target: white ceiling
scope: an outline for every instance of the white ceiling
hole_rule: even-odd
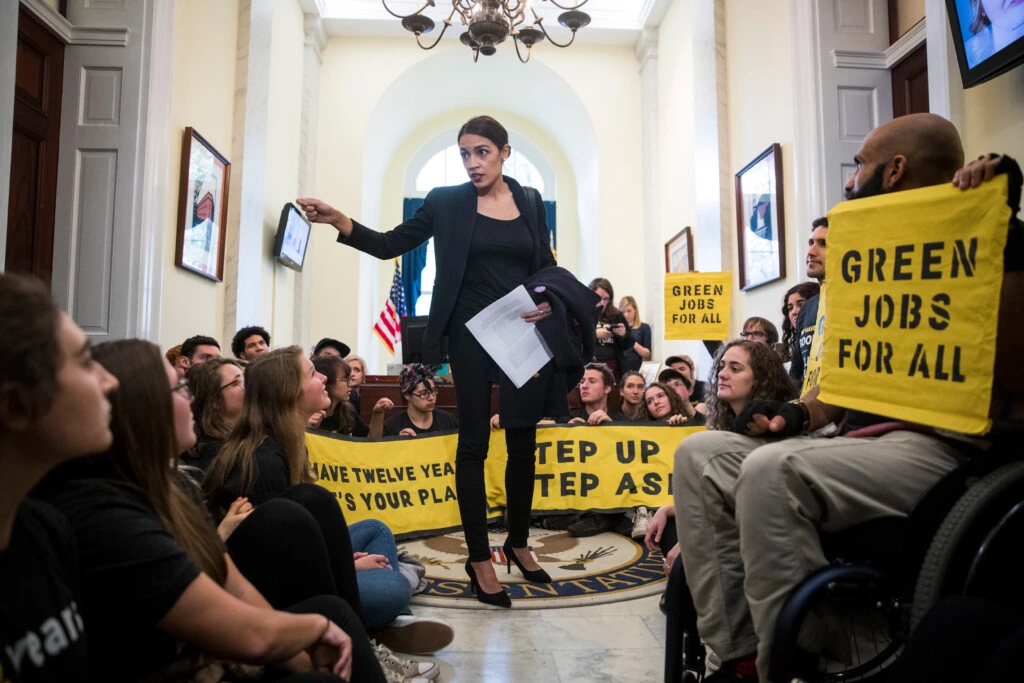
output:
[[[635,43],[643,27],[657,24],[671,0],[589,0],[579,9],[590,15],[592,23],[577,34],[577,42],[584,43],[619,44],[631,45]],[[400,20],[391,16],[385,9],[381,0],[319,0],[323,14],[325,28],[329,34],[370,37],[387,37],[412,36],[400,26]],[[533,7],[544,20],[545,26],[557,42],[565,42],[570,36],[569,31],[557,23],[557,18],[564,10],[552,5],[550,0],[532,0]],[[436,7],[428,9],[423,13],[434,20],[436,27],[432,33],[424,36],[424,41],[432,41],[443,25],[443,21],[451,11],[451,0],[435,0]],[[423,0],[388,0],[388,7],[397,14],[410,14],[423,4]],[[454,23],[445,35],[445,40],[457,38],[463,31],[461,24]],[[575,0],[558,0],[562,6],[571,6]]]

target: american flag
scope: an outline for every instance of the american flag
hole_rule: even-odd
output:
[[[391,354],[395,354],[395,347],[401,340],[399,319],[407,314],[399,260],[395,259],[395,271],[391,289],[389,295],[374,327],[374,331]]]

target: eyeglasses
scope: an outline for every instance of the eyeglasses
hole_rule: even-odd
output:
[[[751,331],[743,331],[740,336],[744,339],[752,338],[755,339],[766,339],[767,337],[766,332],[759,330],[755,330]]]
[[[244,375],[238,375],[235,379],[228,383],[220,387],[221,391],[225,390],[233,386],[237,386],[240,388],[244,389]]]
[[[435,396],[439,394],[439,389],[432,389],[422,390],[418,392],[413,392],[411,395],[421,399],[427,399]]]
[[[170,390],[173,394],[176,392],[187,398],[191,398],[192,394],[187,379],[182,379]]]

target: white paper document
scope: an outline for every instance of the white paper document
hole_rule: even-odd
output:
[[[535,325],[524,321],[520,316],[537,308],[524,286],[521,285],[487,307],[466,323],[467,328],[504,373],[520,388],[554,357]]]

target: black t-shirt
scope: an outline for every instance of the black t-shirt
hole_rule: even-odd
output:
[[[590,414],[585,406],[584,406],[579,409],[570,413],[568,416],[563,416],[556,419],[556,422],[560,424],[567,424],[573,419],[578,418],[588,422]],[[626,422],[630,421],[630,418],[620,411],[614,415],[608,414],[612,422]]]
[[[704,401],[704,395],[706,386],[706,382],[702,381],[694,381],[690,395],[690,403],[695,406]]]
[[[634,343],[633,332],[626,322],[624,315],[620,312],[614,316],[606,317],[603,313],[599,319],[596,327],[606,329],[612,334],[608,339],[596,339],[595,358],[597,362],[617,361],[624,352],[632,347]],[[612,328],[621,323],[626,328],[626,334],[621,337],[615,334]]]
[[[649,350],[651,349],[652,339],[652,331],[650,327],[647,323],[641,323],[639,327],[631,330],[634,338],[634,343],[638,343]],[[623,371],[638,371],[642,364],[643,360],[639,354],[631,347],[623,351]]]
[[[74,538],[67,520],[58,512],[44,502],[28,498],[19,505],[8,547],[0,552],[0,679],[3,683],[58,682],[79,680],[88,664],[86,636],[77,589],[77,568]]]
[[[458,429],[458,419],[450,413],[441,409],[434,409],[433,414],[433,420],[431,426],[425,429],[416,426],[409,418],[406,410],[387,419],[383,426],[383,436],[398,436],[403,429],[413,429],[419,435],[428,433],[454,430]]]
[[[368,426],[363,421],[357,410],[348,402],[343,402],[338,404],[334,413],[324,418],[318,428],[320,430],[335,433],[340,433],[356,437],[367,437],[369,434]],[[345,412],[350,414],[352,426],[350,430],[344,431],[341,430],[341,418]]]
[[[218,440],[203,441],[192,451],[182,456],[182,464],[198,469],[205,473],[219,452],[225,442]]]
[[[57,477],[47,481],[40,493],[68,518],[78,549],[80,610],[89,634],[89,681],[108,681],[132,680],[166,667],[179,658],[178,642],[155,627],[201,572],[145,502],[127,486],[113,479]],[[83,671],[79,673],[64,680],[83,680]]]
[[[805,301],[799,312],[795,332],[795,342],[798,352],[792,355],[789,375],[796,383],[799,390],[803,386],[804,376],[808,361],[815,328],[817,324],[819,301],[819,295],[815,295]]]
[[[210,501],[213,508],[217,510],[227,510],[237,497],[247,497],[255,507],[279,495],[291,486],[289,468],[286,453],[274,438],[268,437],[256,449],[252,460],[251,475],[248,481],[243,481],[240,466],[236,466],[226,479],[224,485],[211,492]]]
[[[534,242],[524,218],[520,216],[512,220],[499,220],[477,213],[475,228],[470,241],[468,259],[460,290],[453,310],[452,321],[457,324],[463,324],[489,305],[520,285],[529,277],[534,251]]]

